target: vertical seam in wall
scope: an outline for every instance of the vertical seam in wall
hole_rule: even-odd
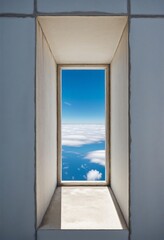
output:
[[[36,169],[37,165],[36,160],[37,155],[36,146],[36,140],[37,142],[36,135],[36,72],[37,56],[37,22],[35,17],[35,63],[34,67],[35,71],[34,76],[34,134],[35,132],[34,141],[35,141],[34,144],[34,179],[35,177],[34,182],[34,193],[35,197],[34,195],[35,201],[35,240],[37,240],[37,191],[36,187],[37,179],[36,180],[37,176]]]
[[[129,16],[129,0],[126,1],[127,5],[127,13]]]
[[[34,0],[34,7],[33,14],[36,15],[37,13],[37,0]]]
[[[127,13],[129,17],[131,14],[131,0],[127,0]]]
[[[128,75],[129,75],[128,78],[129,79],[128,84],[128,112],[129,126],[129,130],[128,128],[129,134],[129,240],[131,239],[131,140],[132,142],[131,135],[131,107],[130,103],[131,99],[131,57],[130,53],[131,55],[130,46],[130,32],[131,20],[129,17],[128,29],[129,27],[128,40],[128,62],[129,60]]]
[[[128,170],[129,174],[129,240],[131,240],[131,114],[130,109],[131,91],[131,65],[130,48],[130,35],[131,17],[131,0],[127,0],[128,20],[128,124],[129,140],[128,138],[129,144],[128,143],[129,147],[129,172]]]

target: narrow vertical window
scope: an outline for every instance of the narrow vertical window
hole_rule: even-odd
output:
[[[60,71],[60,89],[59,87],[60,95],[60,104],[61,108],[60,117],[60,126],[61,130],[60,145],[60,174],[61,182],[76,182],[89,183],[87,182],[105,183],[107,179],[107,169],[106,162],[110,160],[107,159],[106,136],[106,69],[100,68],[61,68]]]

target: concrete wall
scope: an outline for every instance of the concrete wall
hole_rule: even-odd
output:
[[[131,137],[132,141],[131,146],[131,153],[130,157],[131,161],[131,212],[132,240],[162,240],[164,236],[163,217],[164,219],[164,162],[164,46],[164,19],[144,19],[132,19],[131,23],[130,36],[131,62],[131,99],[130,103],[131,123]]]
[[[34,94],[35,72],[35,21],[31,18],[0,18],[0,239],[5,240],[34,240],[35,232],[35,196],[34,192],[35,172],[34,166],[35,160],[35,154],[34,150],[35,144],[35,130],[34,125],[35,113]]]
[[[27,14],[33,13],[34,5],[34,0],[11,0],[13,1],[9,0],[0,0],[0,13],[24,13],[22,14],[29,13]]]
[[[128,240],[128,231],[126,230],[113,230],[109,231],[105,230],[66,230],[54,230],[56,231],[50,230],[50,231],[43,229],[39,229],[38,233],[37,234],[37,239],[40,240],[78,240],[76,239],[81,240],[100,240],[98,239],[107,240]]]
[[[69,0],[69,4],[68,1],[68,0],[38,0],[38,4],[37,4],[39,13],[40,12],[48,12],[63,13],[67,13],[68,15],[68,12],[80,13],[82,12],[87,13],[92,12],[92,14],[98,13],[126,13],[127,11],[127,1],[125,0],[99,0]]]
[[[129,171],[128,136],[128,26],[126,26],[119,44],[111,64],[111,125],[111,186],[114,193],[116,197],[122,211],[124,215],[126,222],[129,223]]]
[[[141,0],[131,0],[131,12],[134,14],[164,14],[164,1],[162,0],[143,0],[145,1]]]
[[[36,114],[37,120],[36,145],[37,153],[36,151],[37,180],[36,185],[37,183],[37,226],[39,225],[46,210],[56,187],[57,181],[57,109],[57,105],[56,72],[56,64],[53,56],[51,52],[48,44],[44,36],[39,24],[37,24],[37,66],[36,89],[36,97],[37,105]]]
[[[130,157],[131,165],[131,179],[130,183],[131,195],[131,240],[162,240],[164,235],[163,221],[164,213],[164,209],[163,205],[164,199],[163,193],[164,173],[164,152],[163,148],[164,144],[164,115],[163,103],[164,101],[163,87],[164,80],[163,66],[164,58],[163,37],[164,21],[163,0],[131,0],[131,12],[127,5],[127,1],[99,1],[100,4],[93,5],[93,0],[88,0],[86,4],[79,0],[75,7],[75,1],[61,0],[37,0],[38,10],[46,14],[49,11],[53,14],[63,13],[68,14],[77,14],[88,15],[90,14],[99,15],[105,10],[105,14],[128,13],[130,20],[130,62],[131,66],[130,87],[130,107],[131,123],[130,127],[131,141],[131,153]],[[34,44],[34,19],[38,13],[33,14],[34,8],[32,5],[35,1],[15,0],[0,0],[0,114],[0,135],[1,139],[0,152],[0,239],[5,240],[33,240],[35,232],[34,228],[35,214],[34,191],[34,167],[35,163],[34,152],[34,76],[35,66],[34,57],[35,53]],[[65,232],[62,234],[69,234],[68,238],[72,239],[72,234],[85,238],[97,236],[97,231],[95,231],[95,235],[91,232]],[[133,16],[131,14],[144,14],[147,16]],[[99,232],[99,237],[102,238],[104,232]],[[7,13],[19,13],[18,17],[16,14],[10,15]]]

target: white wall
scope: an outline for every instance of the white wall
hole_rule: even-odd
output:
[[[127,225],[129,221],[128,218],[129,206],[128,208],[129,202],[129,184],[128,180],[129,174],[129,168],[128,164],[129,160],[128,151],[128,26],[126,26],[121,39],[118,47],[111,64],[111,125],[111,186],[126,220]]]
[[[53,56],[47,43],[39,24],[37,24],[37,63],[36,92],[36,100],[37,104],[36,115],[37,120],[36,127],[37,128],[36,137],[37,171],[37,179],[36,183],[37,187],[37,225],[39,225],[46,210],[56,187],[57,181],[57,111],[56,107],[57,103],[56,84],[56,69],[57,67]]]
[[[42,28],[51,47],[52,53],[53,53],[58,64],[109,64],[112,59],[121,36],[127,21],[127,17],[125,16],[118,17],[110,16],[103,16],[99,17],[91,16],[93,17],[83,16],[39,16],[38,20],[42,27]]]

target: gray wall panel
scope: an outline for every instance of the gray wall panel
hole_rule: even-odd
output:
[[[33,13],[34,4],[34,0],[0,0],[0,13]]]
[[[97,230],[50,230],[45,230],[39,229],[37,233],[38,240],[78,240],[100,240],[98,239],[107,240],[128,240],[128,230],[101,230],[95,231]]]
[[[125,0],[81,0],[69,0],[69,2],[68,4],[68,0],[38,0],[38,5],[37,3],[38,9],[38,11],[43,12],[57,12],[55,13],[62,12],[88,12],[97,12],[116,13],[126,13],[127,11],[127,1]]]
[[[163,189],[164,179],[164,106],[164,49],[163,45],[164,41],[164,19],[133,19],[131,23],[130,36],[131,62],[131,99],[130,103],[131,119],[131,137],[132,141],[131,146],[131,214],[132,236],[131,240],[162,240],[164,236],[163,217],[164,219],[164,193]]]
[[[34,240],[34,234],[35,212],[34,205],[34,141],[35,137],[34,132],[34,91],[35,41],[35,23],[34,19],[8,18],[1,18],[0,21],[0,134],[0,211],[1,215],[0,220],[0,239],[5,240]]]
[[[132,14],[163,14],[164,16],[164,1],[162,0],[131,0],[131,10]]]

